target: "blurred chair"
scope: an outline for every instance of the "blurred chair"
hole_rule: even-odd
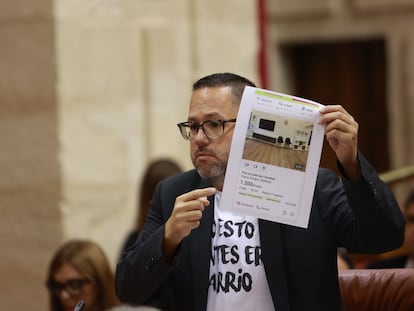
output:
[[[342,296],[346,311],[414,311],[414,269],[349,269],[349,270],[339,270],[339,280]]]

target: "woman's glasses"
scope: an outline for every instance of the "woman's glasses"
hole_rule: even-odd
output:
[[[86,279],[69,279],[69,280],[63,283],[55,281],[56,280],[49,280],[46,285],[49,290],[56,295],[59,296],[64,289],[69,295],[74,296],[78,296],[81,292],[83,288],[86,284],[90,282],[90,280]]]

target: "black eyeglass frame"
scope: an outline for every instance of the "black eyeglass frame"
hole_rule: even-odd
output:
[[[60,295],[63,290],[65,290],[70,296],[75,297],[79,295],[85,285],[91,282],[89,279],[85,278],[82,278],[78,279],[70,279],[64,283],[58,282],[54,280],[49,280],[46,284],[47,289],[56,295]]]
[[[210,139],[213,139],[219,137],[224,134],[224,130],[225,126],[226,123],[235,122],[238,120],[234,117],[233,119],[221,120],[212,119],[208,120],[205,121],[200,124],[197,124],[190,121],[182,122],[177,124],[178,127],[181,135],[185,140],[191,140],[190,134],[187,135],[186,128],[192,129],[196,130],[196,134],[200,128],[202,129],[204,134]],[[204,128],[204,124],[210,122],[218,122],[222,127],[222,134],[216,136],[212,136],[207,134]]]

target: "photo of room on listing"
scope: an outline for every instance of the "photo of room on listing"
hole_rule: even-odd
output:
[[[305,172],[313,128],[313,124],[310,122],[269,113],[262,111],[252,110],[246,137],[243,154],[243,159],[260,162],[272,165]]]

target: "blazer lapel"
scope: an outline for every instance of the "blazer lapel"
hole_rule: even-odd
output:
[[[209,281],[209,274],[211,251],[211,245],[212,225],[214,218],[214,196],[209,197],[210,205],[205,207],[199,227],[190,234],[190,253],[191,259],[194,290],[194,310],[205,310],[207,305],[207,300]],[[198,188],[202,188],[212,186],[205,181],[203,181]]]
[[[261,244],[261,255],[267,277],[270,290],[275,307],[276,310],[289,310],[289,296],[286,277],[281,234],[282,229],[279,223],[263,220],[259,220],[259,225]]]

